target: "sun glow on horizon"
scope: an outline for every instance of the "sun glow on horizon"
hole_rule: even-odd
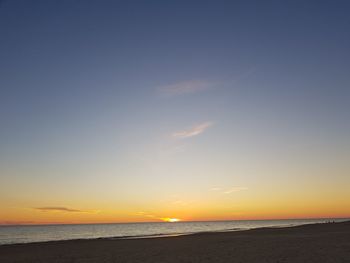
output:
[[[163,222],[168,222],[173,223],[178,222],[181,220],[177,218],[161,218],[161,220],[165,221]]]

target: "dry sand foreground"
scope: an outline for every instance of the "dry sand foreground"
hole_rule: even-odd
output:
[[[47,263],[64,262],[70,263],[77,262],[153,262],[177,262],[236,262],[249,263],[254,262],[258,263],[271,262],[277,263],[288,262],[325,263],[329,262],[340,263],[350,263],[350,222],[342,223],[317,224],[289,228],[263,229],[226,233],[209,233],[186,236],[146,239],[122,240],[109,240],[105,239],[64,241],[0,246],[0,263],[15,262],[33,262],[38,263],[43,262]]]

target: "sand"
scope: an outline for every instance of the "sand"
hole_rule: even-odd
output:
[[[125,240],[119,239],[110,240],[106,239],[59,241],[27,244],[5,245],[0,246],[0,263],[15,262],[33,262],[38,263],[43,262],[47,263],[64,262],[70,263],[79,262],[145,262],[165,262],[223,262],[262,263],[271,262],[278,263],[291,262],[296,263],[303,262],[310,263],[314,262],[321,263],[333,262],[335,263],[350,262],[350,222],[337,223],[317,224],[285,228],[264,228],[246,231],[219,233],[207,233],[184,236]]]

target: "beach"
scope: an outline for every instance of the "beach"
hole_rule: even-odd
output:
[[[328,223],[279,228],[262,228],[243,231],[206,233],[202,233],[190,235],[154,238],[128,239],[98,239],[57,241],[36,243],[5,245],[0,246],[0,263],[21,262],[25,263],[56,262],[68,263],[77,262],[161,262],[233,262],[251,263],[276,262],[321,262],[325,263],[330,262],[350,262],[350,221],[338,223]]]

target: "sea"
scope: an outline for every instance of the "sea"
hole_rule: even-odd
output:
[[[290,220],[245,220],[223,221],[193,222],[181,222],[171,223],[167,222],[137,223],[96,224],[48,225],[16,225],[0,226],[0,245],[51,241],[81,239],[94,239],[98,238],[119,239],[142,238],[149,238],[175,236],[192,234],[206,232],[221,232],[245,230],[266,227],[285,227],[316,223],[339,222],[346,221],[350,219],[292,219]]]

